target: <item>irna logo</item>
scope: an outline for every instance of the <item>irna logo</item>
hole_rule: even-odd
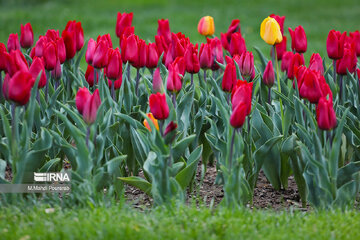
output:
[[[37,182],[70,182],[70,178],[69,173],[65,172],[49,173],[38,173],[34,172],[34,181]]]

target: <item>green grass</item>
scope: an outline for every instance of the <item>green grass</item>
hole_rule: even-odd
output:
[[[118,11],[134,12],[134,18],[133,22],[136,34],[148,41],[154,41],[157,27],[157,18],[169,18],[172,31],[176,32],[181,31],[191,38],[195,42],[204,41],[204,38],[197,33],[197,22],[204,15],[214,16],[217,36],[226,30],[232,19],[237,18],[241,19],[241,25],[249,50],[254,46],[259,46],[262,50],[269,51],[269,47],[262,41],[259,35],[260,22],[267,16],[272,13],[286,16],[285,27],[285,32],[288,37],[287,27],[295,27],[300,24],[304,27],[308,37],[308,56],[313,52],[319,52],[324,57],[326,53],[326,38],[329,30],[333,28],[344,31],[352,31],[358,29],[359,25],[358,13],[360,12],[360,3],[356,0],[305,0],[301,1],[295,0],[282,1],[278,0],[268,1],[264,0],[256,1],[232,0],[227,1],[209,0],[205,1],[183,0],[162,0],[158,1],[150,0],[103,0],[99,1],[81,0],[76,1],[68,0],[49,1],[43,0],[15,0],[11,1],[1,0],[0,17],[0,41],[5,43],[10,32],[20,32],[20,23],[31,22],[36,35],[43,34],[48,28],[63,29],[68,20],[75,19],[82,22],[85,33],[85,38],[95,37],[100,34],[111,33],[115,47],[118,43],[115,34],[116,15]]]
[[[118,207],[68,210],[64,211],[57,209],[52,213],[46,213],[43,206],[32,210],[20,210],[16,208],[7,208],[0,210],[0,239],[89,239],[172,239],[277,239],[360,239],[360,232],[359,228],[360,214],[356,211],[307,213],[299,212],[278,212],[253,210],[234,211],[219,209],[213,211],[206,208],[182,207],[172,212],[162,209],[156,209],[144,213],[125,207]]]

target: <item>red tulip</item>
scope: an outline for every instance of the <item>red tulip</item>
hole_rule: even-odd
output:
[[[76,37],[76,32],[74,31],[70,31],[64,30],[62,33],[62,38],[63,38],[66,50],[66,59],[71,59],[75,56],[77,48]]]
[[[235,128],[240,128],[244,124],[247,114],[247,110],[248,106],[243,102],[239,102],[241,103],[237,104],[232,113],[230,117],[230,124]]]
[[[280,16],[273,14],[271,14],[270,17],[275,19],[278,23],[280,26],[280,30],[284,38],[284,26],[285,16]]]
[[[43,56],[43,48],[44,50],[46,43],[47,45],[48,40],[46,36],[40,36],[38,40],[35,45],[35,47],[31,50],[34,50],[34,56],[41,57]],[[33,56],[32,57],[33,59]]]
[[[342,35],[340,32],[333,30],[331,30],[328,35],[326,44],[328,57],[334,60],[341,59],[344,53],[344,43],[346,35],[346,33],[345,31]]]
[[[128,61],[130,64],[136,68],[141,68],[145,66],[146,64],[147,59],[146,44],[144,40],[138,38],[138,36],[132,35],[126,38],[123,35],[123,39],[121,44],[122,54],[122,58],[124,62]]]
[[[20,43],[18,38],[18,34],[17,33],[15,34],[12,33],[11,35],[10,33],[7,44],[8,51],[9,53],[14,50],[20,50]]]
[[[300,53],[296,53],[292,56],[291,60],[290,65],[289,63],[287,74],[289,79],[293,79],[294,77],[294,69],[297,65],[298,66],[304,65],[304,59],[303,55],[299,54]]]
[[[122,75],[120,78],[114,81],[108,80],[108,87],[111,89],[113,81],[115,83],[114,88],[114,90],[120,89],[120,88],[122,84]]]
[[[324,68],[322,59],[319,53],[313,53],[310,59],[309,69],[318,71],[322,74],[324,74]]]
[[[48,42],[45,47],[43,51],[43,55],[44,59],[45,67],[47,70],[53,70],[56,66],[57,56],[56,47],[57,47],[55,43],[53,42]]]
[[[245,41],[241,34],[239,33],[235,33],[233,34],[232,34],[230,43],[229,47],[229,51],[231,55],[231,56],[238,55],[242,55],[245,51],[246,53],[246,46]]]
[[[292,43],[291,46],[292,50],[294,50],[298,53],[302,53],[306,52],[307,48],[307,38],[304,30],[302,26],[301,25],[297,27],[296,27],[294,31],[290,28],[288,28],[290,34],[292,39]]]
[[[343,57],[336,62],[336,70],[337,74],[342,75],[347,75],[347,71],[351,72],[349,73],[354,73],[356,69],[357,62],[357,58],[356,53],[354,48],[345,48]]]
[[[166,126],[166,128],[164,132],[164,137],[171,132],[175,130],[176,130],[178,125],[172,121]]]
[[[44,64],[42,59],[41,58],[35,57],[30,67],[29,71],[31,74],[35,82],[40,73],[41,73],[38,85],[39,90],[41,88],[43,88],[46,84],[47,79],[46,77]]]
[[[325,97],[321,97],[317,105],[316,109],[316,113],[318,125],[319,128],[323,130],[330,130],[336,127],[337,123],[336,115],[334,110],[333,108],[333,104],[332,99],[328,99]]]
[[[138,45],[138,52],[136,61],[132,63],[133,67],[138,68],[138,69],[146,66],[147,59],[147,55],[146,46],[147,46],[144,40],[142,39],[138,39],[137,43]]]
[[[351,38],[352,38],[355,44],[356,54],[359,58],[360,54],[360,33],[358,30],[354,32],[351,32],[349,33]]]
[[[307,70],[308,70],[306,66],[302,65],[300,66],[295,66],[294,71],[294,76],[296,80],[296,82],[298,86],[298,90],[300,91],[301,86],[304,81],[304,76]],[[293,87],[295,90],[295,81],[293,81]]]
[[[308,69],[304,72],[303,76],[303,80],[299,87],[300,91],[299,92],[301,97],[304,98],[308,99],[311,103],[317,103],[321,97],[325,96],[324,91],[326,82],[324,78],[319,72]]]
[[[278,61],[282,60],[284,54],[287,50],[287,37],[285,36],[283,36],[283,40],[279,43],[275,45],[276,51],[276,53]],[[273,54],[273,48],[271,48],[271,57]]]
[[[99,95],[99,91],[97,88],[91,96],[91,94],[88,89],[84,87],[85,88],[80,88],[76,96],[76,105],[79,112],[83,117],[85,122],[90,125],[91,124],[96,120],[97,115],[97,111],[99,107],[101,104],[101,100]]]
[[[31,25],[30,23],[26,23],[24,27],[21,23],[21,29],[20,44],[22,48],[30,48],[33,44],[34,39],[32,26]]]
[[[221,42],[223,47],[228,51],[229,51],[229,46],[231,39],[232,35],[235,33],[240,33],[241,35],[240,20],[238,19],[233,19],[226,33],[221,33]]]
[[[180,75],[184,76],[185,72],[185,61],[184,57],[177,57],[173,62],[172,64],[175,66],[176,64],[178,67],[178,71]]]
[[[236,84],[237,80],[236,72],[236,68],[234,62],[230,57],[226,56],[227,65],[226,66],[223,77],[222,82],[222,90],[226,92],[231,92],[233,88]]]
[[[268,86],[268,87],[272,87],[274,83],[275,79],[275,75],[273,66],[272,61],[269,61],[264,71],[263,78],[263,80],[264,84]]]
[[[294,54],[292,52],[288,51],[284,52],[284,53],[282,57],[281,67],[281,71],[286,72],[284,71],[288,71],[290,63],[291,63],[292,58]]]
[[[159,20],[158,21],[158,26],[157,35],[159,36],[163,36],[167,44],[169,44],[172,40],[171,32],[170,30],[169,23],[168,19],[161,19]]]
[[[212,53],[211,50],[210,44],[206,44],[202,43],[200,47],[199,58],[200,67],[203,69],[210,69],[212,65],[213,59]]]
[[[241,103],[245,103],[245,104],[247,107],[246,115],[249,115],[251,111],[252,92],[253,86],[253,82],[248,83],[248,82],[240,80],[238,80],[232,91],[231,96],[232,110],[234,110],[236,106],[240,104]]]
[[[118,48],[114,49],[116,50],[110,49],[109,49],[107,55],[108,53],[109,58],[108,59],[108,63],[106,67],[106,72],[105,72],[107,77],[112,80],[116,80],[122,77],[122,63],[121,56],[120,52]]]
[[[93,67],[90,65],[89,64],[85,73],[85,78],[90,87],[92,87],[94,84],[94,67]],[[97,83],[99,79],[99,75],[97,71],[97,76],[96,83]]]
[[[169,70],[167,80],[167,90],[171,92],[178,92],[180,91],[182,87],[182,83],[178,66],[177,64],[173,64],[169,65]]]
[[[161,54],[162,54],[167,52],[168,50],[168,45],[165,40],[163,36],[160,36],[156,35],[155,38],[155,42],[157,47],[158,55],[161,56]],[[164,54],[163,59],[163,64],[165,61],[165,54]]]
[[[200,70],[200,64],[198,56],[198,44],[195,45],[195,48],[192,44],[188,44],[188,45],[184,54],[185,63],[185,67],[187,72],[192,74],[194,73],[198,73]]]
[[[124,33],[126,28],[127,28],[131,27],[133,18],[133,13],[125,13],[127,12],[122,13],[118,12],[117,15],[116,27],[115,31],[118,38],[122,38],[121,37]]]
[[[55,40],[57,52],[57,57],[61,65],[62,64],[65,62],[66,58],[66,51],[65,44],[63,38],[57,38],[59,39]]]
[[[68,21],[64,31],[71,32],[75,33],[74,34],[74,38],[73,39],[75,46],[76,51],[80,51],[84,44],[84,36],[83,29],[81,25],[81,22],[77,22],[74,20],[72,21]],[[66,40],[65,43],[66,45]]]
[[[241,55],[240,60],[239,67],[242,75],[247,77],[251,76],[254,71],[254,58],[252,52],[245,52]]]
[[[7,99],[12,101],[19,105],[24,105],[28,103],[31,93],[31,89],[34,84],[34,80],[31,74],[27,71],[18,71],[12,77],[5,80],[4,81],[3,89],[4,95]]]
[[[24,56],[21,52],[20,50],[13,50],[9,55],[5,55],[7,56],[7,71],[11,78],[16,72],[21,71],[28,71],[28,65],[26,60]]]
[[[50,29],[48,30],[47,31],[45,36],[50,40],[53,41],[55,41],[60,38],[59,31],[59,30]]]
[[[100,40],[100,42],[98,42],[94,53],[93,60],[93,64],[94,68],[100,69],[106,67],[108,63],[108,49],[109,49],[107,44],[104,40]]]
[[[163,83],[160,72],[160,68],[156,68],[155,72],[154,70],[153,79],[153,91],[154,93],[161,92],[159,93],[163,92]]]
[[[156,67],[158,63],[159,57],[156,45],[156,43],[149,43],[146,47],[146,57],[147,55],[146,67],[152,69]]]
[[[6,44],[0,43],[0,72],[3,71],[7,71],[7,60],[9,57],[9,53],[8,55],[5,45]]]
[[[169,114],[169,108],[166,100],[166,96],[165,93],[161,94],[162,93],[158,93],[154,94],[151,94],[149,98],[149,102],[150,110],[154,117],[159,120],[163,120],[168,118]]]
[[[96,42],[98,43],[103,40],[103,42],[104,40],[108,48],[113,48],[113,46],[110,34],[105,34],[103,35],[99,35],[97,38]]]
[[[209,39],[211,38],[207,38],[207,43],[210,44],[211,49],[213,58],[212,59],[212,64],[211,69],[214,71],[219,69],[220,67],[215,61],[215,59],[218,63],[223,64],[224,64],[223,52],[221,42],[216,36],[215,38]]]

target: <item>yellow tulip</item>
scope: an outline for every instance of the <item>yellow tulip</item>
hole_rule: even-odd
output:
[[[159,130],[158,120],[154,118],[153,114],[151,113],[147,113],[149,114],[146,114],[149,119],[151,119],[151,120],[153,123],[156,129]],[[151,128],[147,120],[145,119],[143,122],[144,126],[150,131],[151,131]]]
[[[210,36],[214,34],[215,30],[214,21],[213,17],[209,16],[206,16],[201,18],[198,24],[198,32],[202,35],[206,36]]]
[[[261,23],[260,31],[260,35],[263,40],[270,45],[274,45],[281,42],[283,38],[281,33],[280,26],[277,21],[274,18],[268,17]]]

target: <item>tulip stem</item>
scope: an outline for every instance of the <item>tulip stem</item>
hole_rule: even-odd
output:
[[[130,67],[130,63],[128,61],[127,70],[127,77],[130,82],[130,69],[131,71]]]
[[[233,154],[233,150],[235,139],[236,130],[234,127],[231,141],[230,149],[229,160],[229,173],[231,170],[232,166]]]
[[[139,68],[137,68],[136,81],[135,89],[136,95],[137,97],[138,95],[138,91],[139,83],[140,75]]]
[[[45,100],[47,103],[48,97],[49,86],[50,76],[49,71],[46,70],[46,77],[47,79],[45,89]]]
[[[89,144],[90,130],[90,124],[87,128],[86,141],[86,145],[89,149]]]
[[[227,104],[230,105],[230,100],[231,92],[227,94]]]
[[[114,101],[115,101],[115,81],[112,80],[111,91],[111,95]]]
[[[16,105],[17,104],[13,103],[11,105],[12,125],[12,158],[17,158],[15,157],[16,153],[16,149],[18,137],[18,127],[16,115]]]
[[[204,81],[206,84],[207,79],[206,81],[206,69],[204,69]]]
[[[189,74],[191,75],[191,85],[190,86],[194,85],[193,84],[193,73]]]
[[[271,104],[271,87],[268,87],[268,102],[270,106]]]
[[[340,86],[339,93],[339,97],[340,103],[342,103],[342,99],[343,85],[343,75],[340,75],[339,80],[339,88]]]
[[[163,121],[165,120],[159,120],[159,130],[162,137],[164,136],[163,131],[163,126],[164,122]]]
[[[336,84],[336,61],[334,58],[333,63],[333,80]]]
[[[2,81],[2,73],[0,70],[0,99],[1,101],[3,97],[2,92],[2,84],[3,86]]]
[[[174,107],[175,109],[176,107],[176,94],[174,91],[172,95],[172,100]]]
[[[277,58],[275,57],[276,67],[276,74],[277,78],[278,88],[279,93],[281,93],[281,87],[279,75],[279,66]],[[282,100],[283,99],[279,98],[280,106],[281,115],[282,125],[282,133],[285,134],[284,131],[285,131],[284,126],[284,118],[283,107]],[[274,56],[276,56],[277,52],[276,54],[276,49],[275,44],[274,46],[273,44]]]
[[[93,90],[95,91],[96,86],[97,82],[97,70],[98,69],[94,68],[94,77]]]

